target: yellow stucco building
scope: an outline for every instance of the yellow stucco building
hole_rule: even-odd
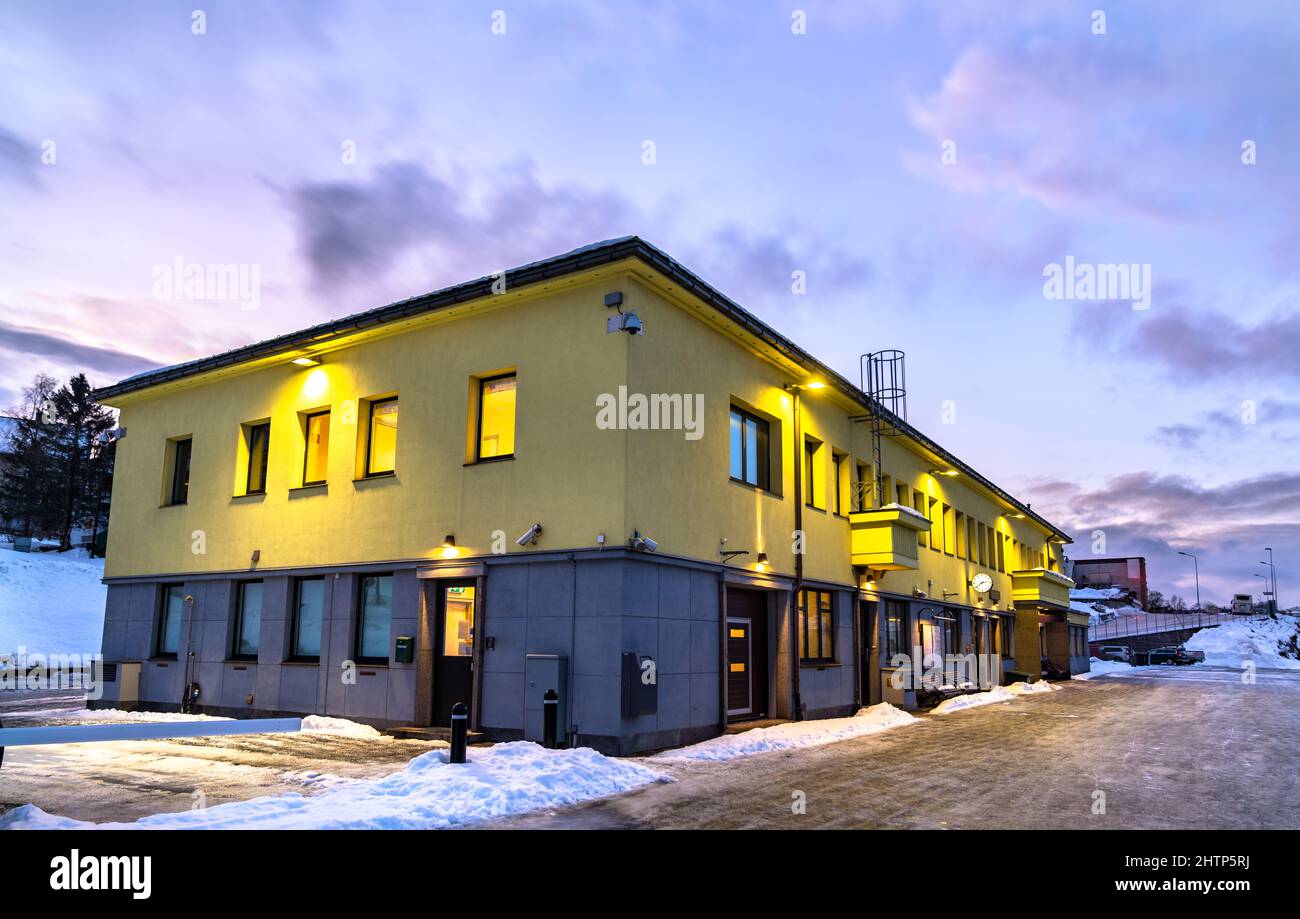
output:
[[[98,391],[122,415],[105,575],[109,588],[103,652],[116,676],[104,703],[174,709],[189,685],[205,710],[229,714],[322,713],[387,725],[445,725],[452,703],[468,704],[474,728],[494,737],[539,736],[542,691],[561,693],[561,733],[571,741],[623,753],[716,735],[732,719],[830,716],[885,699],[913,707],[942,685],[1001,683],[1007,674],[1087,668],[1086,622],[1070,612],[1062,561],[1067,535],[655,247],[629,236],[205,359],[140,375]]]

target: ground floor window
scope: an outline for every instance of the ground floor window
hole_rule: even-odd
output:
[[[803,661],[830,661],[834,659],[833,636],[833,601],[831,591],[802,590],[799,603],[800,656]]]
[[[300,578],[295,585],[294,620],[292,638],[291,659],[301,661],[319,661],[323,621],[324,595],[324,578]]]
[[[885,656],[887,661],[898,655],[905,655],[909,653],[907,604],[899,601],[887,600],[885,604]]]
[[[260,644],[260,631],[263,583],[258,580],[238,583],[238,607],[233,655],[235,658],[256,659]]]
[[[364,663],[387,663],[389,656],[389,646],[392,611],[393,575],[368,575],[361,578],[359,605],[357,651],[358,660]]]
[[[184,587],[180,584],[164,585],[162,589],[156,647],[156,655],[174,657],[178,654],[179,635],[184,598]]]

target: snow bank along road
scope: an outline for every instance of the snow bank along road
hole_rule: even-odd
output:
[[[724,769],[705,763],[673,767],[677,783],[653,785],[627,795],[552,813],[496,822],[492,827],[759,828],[1300,828],[1300,681],[1300,671],[1260,670],[1255,685],[1243,685],[1240,671],[1202,666],[1160,669],[1063,685],[1061,690],[1012,703],[986,705],[948,715],[923,717],[920,724],[819,747],[733,760]],[[1096,791],[1105,792],[1106,814],[1092,814]],[[792,813],[796,794],[807,803],[804,815]]]

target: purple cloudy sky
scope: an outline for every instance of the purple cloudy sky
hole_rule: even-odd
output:
[[[1300,601],[1300,221],[1299,16],[1290,2],[1117,4],[1106,8],[1105,35],[1094,34],[1091,14],[1102,2],[652,3],[200,3],[28,3],[0,7],[0,406],[35,374],[86,371],[95,383],[206,354],[624,233],[644,235],[855,380],[860,352],[889,346],[907,350],[912,421],[1074,533],[1080,557],[1102,529],[1108,555],[1146,554],[1156,588],[1192,596],[1191,564],[1174,550],[1199,552],[1205,601],[1261,589],[1263,545],[1276,548],[1284,605]],[[1153,294],[1147,311],[1125,302],[1045,299],[1042,269],[1069,256],[1078,262],[1150,264]],[[153,267],[184,261],[259,265],[260,306],[153,297]],[[807,294],[790,292],[794,270],[807,272]],[[791,31],[793,9],[806,10],[806,35]],[[206,35],[192,33],[194,7],[206,12]],[[493,10],[505,11],[505,34],[493,34]],[[1242,142],[1254,141],[1256,163],[1242,163]],[[643,163],[644,141],[654,141],[655,163]]]

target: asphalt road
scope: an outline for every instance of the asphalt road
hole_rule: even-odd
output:
[[[1300,671],[1258,671],[1255,684],[1243,684],[1241,671],[1200,666],[1193,668],[1167,668],[1064,684],[1058,692],[923,719],[923,724],[799,752],[766,754],[725,763],[672,768],[678,782],[570,809],[494,823],[495,828],[1105,828],[1300,828]],[[793,813],[797,794],[806,801],[806,813]]]

